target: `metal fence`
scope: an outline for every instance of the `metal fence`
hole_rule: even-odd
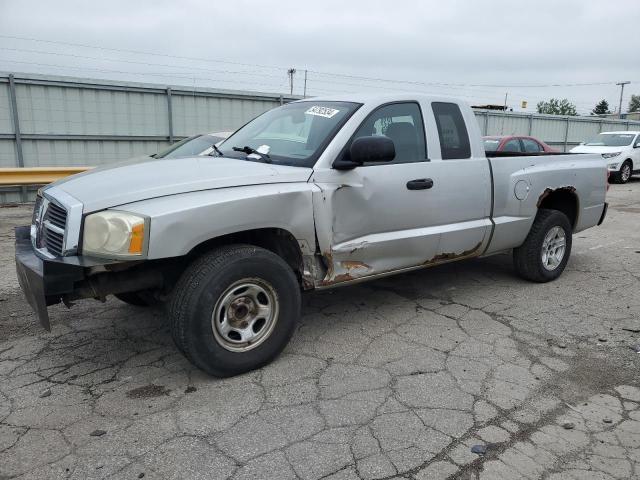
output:
[[[140,155],[158,152],[175,141],[197,133],[234,130],[254,117],[276,106],[301,97],[280,94],[199,88],[189,89],[183,86],[161,86],[153,84],[96,80],[53,76],[0,73],[0,167],[32,167],[85,165],[95,166]],[[21,188],[0,189],[0,204],[20,201],[33,195]]]
[[[564,116],[507,112],[500,112],[485,110],[476,110],[475,113],[483,135],[528,135],[537,138],[562,151],[566,151],[603,131],[630,130],[640,130],[640,121],[626,120],[616,120],[594,116]]]
[[[233,130],[264,111],[300,97],[280,94],[175,86],[42,75],[0,73],[0,167],[95,166],[143,154],[155,153],[175,141],[196,133]],[[478,110],[475,114],[484,135],[516,134],[531,135],[565,151],[601,131],[640,129],[640,121],[614,120],[597,117],[568,117]],[[0,204],[24,200],[33,195],[23,187],[0,190]]]

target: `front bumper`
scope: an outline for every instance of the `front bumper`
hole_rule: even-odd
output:
[[[49,259],[43,258],[37,254],[31,241],[29,225],[15,228],[15,258],[18,280],[27,301],[33,309],[41,324],[46,330],[51,330],[47,307],[64,301],[70,307],[70,301],[83,298],[103,298],[111,294],[157,289],[164,285],[163,269],[151,267],[145,268],[145,262],[125,262],[117,260],[77,256],[58,257]]]
[[[75,283],[83,279],[85,270],[83,266],[67,263],[60,261],[43,259],[36,255],[31,242],[29,225],[15,228],[15,258],[17,275],[20,286],[27,301],[33,309],[40,323],[45,329],[50,330],[50,324],[47,306],[58,303],[63,295],[73,292]]]

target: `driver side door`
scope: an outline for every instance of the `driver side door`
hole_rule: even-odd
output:
[[[316,209],[316,223],[319,244],[328,269],[327,275],[322,283],[326,285],[421,265],[436,255],[440,233],[438,229],[430,226],[429,195],[433,183],[429,177],[429,160],[427,154],[423,116],[418,102],[399,102],[380,106],[363,121],[351,140],[364,136],[387,135],[394,143],[396,155],[392,162],[363,164],[347,171],[332,169],[316,174],[313,182],[321,189]],[[342,155],[347,157],[349,142]]]

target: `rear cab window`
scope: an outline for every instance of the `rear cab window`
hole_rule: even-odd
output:
[[[448,102],[432,102],[432,107],[437,127],[440,143],[442,160],[457,159],[467,159],[471,157],[471,152],[469,138],[465,122],[459,107],[457,104]]]

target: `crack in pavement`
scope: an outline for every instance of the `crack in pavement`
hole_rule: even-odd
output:
[[[213,379],[192,367],[174,347],[162,310],[134,308],[110,298],[106,303],[80,302],[70,311],[60,306],[51,307],[52,333],[40,332],[28,307],[15,287],[9,229],[0,231],[0,299],[0,478],[136,478],[144,472],[146,478],[333,479],[449,478],[453,479],[542,478],[551,480],[629,478],[640,476],[640,392],[637,375],[640,357],[628,347],[640,341],[632,325],[640,316],[640,301],[634,293],[640,277],[640,257],[630,245],[640,245],[640,232],[633,229],[629,212],[613,211],[603,227],[589,230],[573,240],[577,252],[560,280],[538,286],[515,279],[507,255],[447,265],[338,290],[304,294],[303,317],[285,353],[263,369],[230,379]],[[591,249],[613,234],[621,240],[615,261],[604,249]],[[28,209],[17,208],[6,223],[28,221]],[[632,201],[633,193],[609,190],[624,205]],[[487,445],[487,454],[479,456],[471,452],[472,445]]]

